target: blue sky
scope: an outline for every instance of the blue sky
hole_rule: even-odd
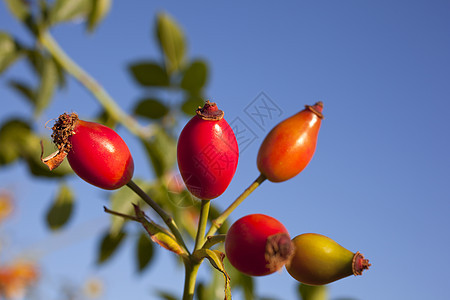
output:
[[[155,13],[164,11],[172,15],[183,28],[189,43],[188,56],[206,58],[211,70],[206,96],[219,104],[229,122],[239,119],[254,131],[255,140],[242,151],[236,175],[227,191],[214,202],[223,209],[257,177],[256,154],[265,134],[274,124],[317,101],[324,101],[324,118],[315,157],[305,171],[290,181],[277,184],[266,182],[233,213],[233,220],[250,213],[266,213],[280,220],[293,236],[307,232],[326,234],[351,250],[363,252],[372,264],[371,269],[358,278],[351,277],[328,285],[331,298],[350,296],[360,300],[382,299],[446,299],[448,294],[450,258],[446,253],[450,245],[450,173],[450,149],[448,111],[450,107],[450,1],[304,1],[243,3],[239,2],[169,2],[140,0],[130,4],[125,1],[115,1],[109,15],[93,35],[87,35],[82,24],[60,25],[52,31],[55,38],[72,57],[101,83],[126,111],[143,93],[127,72],[127,63],[141,59],[160,57],[153,35]],[[11,222],[2,230],[12,234],[11,248],[0,252],[0,258],[42,250],[44,279],[42,290],[51,294],[53,284],[73,277],[77,283],[90,276],[101,277],[106,283],[105,299],[149,298],[154,290],[169,289],[181,293],[183,274],[170,255],[160,251],[152,269],[140,277],[135,274],[132,260],[133,246],[124,247],[114,260],[102,267],[95,267],[96,235],[108,226],[109,217],[103,213],[105,192],[91,186],[74,177],[69,183],[76,188],[77,208],[68,230],[72,233],[50,238],[42,218],[57,187],[45,180],[31,181],[24,165],[17,164],[0,170],[0,188],[12,189],[18,198],[19,207]],[[44,127],[45,122],[65,111],[75,111],[88,117],[99,110],[99,105],[78,83],[70,78],[67,90],[60,91],[50,107],[35,124],[43,134],[50,134]],[[256,280],[257,294],[295,300],[295,281],[284,271]],[[1,121],[11,115],[30,115],[29,107],[6,87],[6,80],[0,77]],[[252,121],[245,109],[260,99],[262,91],[281,111],[261,128]],[[0,6],[0,29],[15,33],[25,42],[32,42],[27,32],[7,13],[3,2]],[[137,162],[144,153],[131,135],[121,131]],[[23,63],[8,71],[6,78],[29,76]],[[149,178],[153,176],[145,164],[137,164],[136,176]]]

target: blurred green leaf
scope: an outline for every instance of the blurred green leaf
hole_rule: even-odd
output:
[[[13,15],[18,19],[23,21],[24,20],[30,15],[30,9],[29,4],[27,1],[15,0],[5,0],[6,3],[8,8]]]
[[[34,106],[35,106],[36,102],[36,94],[32,87],[30,87],[27,83],[17,80],[11,80],[7,83],[12,89],[16,91],[21,95]]]
[[[88,20],[87,24],[88,26],[88,30],[92,32],[104,18],[107,14],[109,11],[111,7],[111,0],[93,0],[92,3],[92,8],[88,16]]]
[[[61,177],[71,173],[72,171],[66,160],[57,169],[50,171],[46,165],[42,163],[40,158],[41,150],[40,141],[44,141],[44,149],[54,149],[53,143],[47,138],[38,137],[32,132],[29,124],[23,120],[17,119],[12,119],[1,125],[0,132],[0,165],[3,165],[11,163],[19,158],[23,158],[26,162],[31,173],[36,176],[53,177]]]
[[[182,69],[185,61],[186,45],[184,34],[181,28],[175,21],[172,17],[165,13],[161,13],[157,15],[156,30],[156,35],[160,46],[164,55],[168,71],[171,73],[174,71],[178,71]]]
[[[300,295],[302,300],[327,300],[328,298],[327,286],[323,285],[319,286],[312,286],[300,283],[298,286],[298,290],[299,294]]]
[[[29,49],[26,51],[27,59],[27,60],[32,69],[35,71],[38,76],[42,76],[43,70],[42,66],[44,65],[45,58],[41,52],[37,49]]]
[[[116,252],[126,236],[126,232],[122,231],[117,234],[113,235],[112,236],[108,230],[102,237],[100,241],[100,244],[97,257],[97,263],[100,264],[104,263],[111,258],[114,253],[116,253]]]
[[[140,84],[144,86],[169,86],[169,77],[165,70],[159,65],[155,62],[147,61],[142,61],[134,63],[129,66],[130,71],[136,81]]]
[[[134,109],[134,112],[136,115],[152,119],[159,119],[165,116],[169,112],[169,108],[166,106],[160,101],[156,99],[152,98],[147,98],[138,102],[138,103]]]
[[[51,100],[58,81],[58,72],[55,63],[52,58],[48,58],[43,61],[41,80],[39,87],[37,91],[36,98],[36,107],[35,114],[38,115],[48,106]]]
[[[154,136],[149,140],[143,140],[145,147],[150,158],[155,172],[155,175],[160,178],[165,174],[172,169],[176,162],[176,140],[171,136],[161,127],[155,127]]]
[[[70,218],[72,214],[74,201],[74,196],[72,190],[66,185],[61,185],[57,195],[49,209],[46,216],[47,224],[51,230],[57,230],[63,227],[67,223]]]
[[[130,215],[134,214],[134,209],[132,204],[136,204],[138,205],[142,203],[141,198],[137,194],[127,187],[124,187],[112,193],[110,198],[111,210],[118,212],[123,214]],[[111,219],[110,234],[114,236],[120,233],[126,220],[123,218],[113,215],[112,214]],[[134,182],[139,185],[145,192],[148,188],[148,184],[138,179],[133,179]]]
[[[4,72],[8,67],[14,63],[19,56],[20,56],[21,52],[20,46],[16,43],[12,37],[5,32],[0,32],[0,74]]]
[[[206,62],[202,60],[197,60],[192,62],[190,66],[185,70],[181,82],[181,87],[185,90],[189,91],[192,93],[198,93],[205,85],[207,81],[208,77],[208,66]]]
[[[49,13],[49,17],[51,24],[55,24],[60,22],[64,22],[71,21],[77,18],[82,18],[86,17],[90,14],[93,5],[92,1],[88,0],[56,0],[51,8]]]
[[[69,174],[74,174],[67,160],[64,160],[62,164],[55,169],[51,171],[49,169],[41,160],[40,157],[41,152],[40,141],[42,141],[45,149],[55,149],[53,142],[49,138],[45,137],[39,137],[34,135],[30,135],[26,142],[26,146],[22,150],[22,156],[26,162],[29,169],[30,173],[36,176],[40,176],[50,178],[57,178],[65,176]]]
[[[196,287],[195,293],[198,300],[224,300],[223,291],[223,275],[219,272],[212,270],[212,273],[208,275],[209,279],[210,279],[208,283],[206,283],[199,281]]]
[[[0,165],[5,165],[10,163],[17,159],[21,156],[23,147],[27,144],[27,141],[30,136],[31,132],[31,128],[29,124],[21,119],[13,119],[3,123],[0,129]]]
[[[28,1],[22,0],[4,0],[9,10],[12,14],[15,17],[25,25],[34,35],[38,35],[38,28],[40,25],[42,28],[44,23],[37,25],[34,19],[31,10],[31,6]],[[45,20],[40,20],[41,22],[45,22]]]
[[[98,115],[95,120],[97,122],[106,126],[113,129],[117,124],[117,122],[115,118],[111,116],[111,114],[107,111],[104,108]]]
[[[217,250],[203,249],[199,249],[199,250],[194,251],[193,256],[199,259],[205,258],[209,260],[210,263],[214,268],[222,273],[224,277],[225,281],[225,285],[224,289],[225,295],[224,299],[227,300],[231,300],[230,278],[228,274],[225,269],[225,266],[223,261],[225,256],[225,254]]]
[[[213,203],[211,203],[210,207],[210,211],[208,217],[209,220],[212,221],[217,218],[218,218],[222,211],[218,209],[216,205]],[[226,234],[229,228],[230,224],[229,225],[229,220],[225,220],[227,221],[224,221],[220,228],[218,229],[218,233],[221,234]]]
[[[158,292],[157,293],[157,294],[160,299],[169,300],[180,300],[177,297],[170,293],[164,291],[160,291]]]
[[[186,114],[190,116],[196,115],[196,111],[199,106],[201,107],[203,106],[205,102],[202,97],[195,95],[189,94],[186,100],[182,103],[181,108],[182,111]]]
[[[251,300],[256,298],[254,291],[254,282],[252,277],[244,274],[235,269],[231,264],[230,264],[228,259],[224,260],[225,267],[228,272],[229,275],[232,280],[230,281],[232,290],[233,289],[241,289],[243,293],[245,300]]]
[[[136,251],[137,267],[139,272],[141,272],[148,266],[150,262],[153,257],[154,251],[153,243],[152,242],[149,238],[147,234],[143,233],[141,233],[137,241]]]

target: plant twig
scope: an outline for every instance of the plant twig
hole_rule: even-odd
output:
[[[217,244],[225,241],[226,235],[227,234],[219,234],[217,235],[209,236],[206,238],[206,242],[204,244],[202,248],[205,249],[209,249],[213,246]]]
[[[146,193],[132,180],[126,185],[131,189],[145,201],[162,219],[169,228],[174,235],[178,243],[189,253],[188,249],[174,220],[168,213],[164,210]]]
[[[134,221],[139,222],[139,221],[136,217],[125,214],[108,209],[106,206],[103,206],[105,212],[110,214],[113,215],[121,217],[125,219],[131,220]]]
[[[75,78],[87,89],[93,94],[98,101],[111,116],[113,118],[118,122],[125,126],[129,131],[141,138],[147,138],[153,135],[151,131],[139,125],[139,123],[122,110],[115,101],[97,81],[84,70],[70,58],[53,38],[47,30],[39,33],[38,38],[39,42],[46,48],[59,64],[71,75]]]
[[[183,296],[182,300],[192,300],[194,296],[196,279],[199,267],[200,267],[200,262],[198,262],[194,263],[191,258],[191,260],[186,259],[184,262],[185,266],[185,280],[184,287]]]
[[[207,224],[210,206],[210,200],[201,200],[201,207],[199,221],[197,233],[195,242],[194,251],[201,248],[204,243],[205,237],[205,232]]]
[[[217,231],[222,225],[228,217],[246,198],[259,186],[266,180],[266,177],[262,174],[260,174],[256,180],[231,204],[230,205],[225,211],[223,211],[221,215],[212,221],[212,223],[211,227],[206,235],[207,237],[210,236],[214,235]]]

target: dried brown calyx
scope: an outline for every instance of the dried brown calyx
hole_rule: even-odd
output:
[[[203,107],[199,107],[196,111],[196,114],[202,118],[203,120],[218,121],[222,119],[224,115],[224,112],[217,107],[216,103],[207,100]]]
[[[280,233],[271,236],[267,239],[265,253],[265,258],[267,263],[266,267],[271,271],[277,271],[282,268],[285,264],[289,262],[291,258],[294,253],[294,246],[291,240],[289,235],[286,233]]]
[[[311,111],[317,115],[320,119],[323,119],[324,117],[322,113],[323,109],[323,103],[324,102],[320,101],[318,102],[311,106],[312,105],[305,105],[305,108]]]
[[[369,262],[369,260],[364,258],[364,255],[359,252],[356,252],[353,258],[352,263],[353,274],[356,275],[362,275],[362,272],[366,269],[370,269],[368,268],[372,265]]]
[[[69,113],[61,114],[55,123],[52,128],[53,132],[51,136],[58,150],[43,159],[43,153],[44,151],[42,141],[41,142],[41,161],[48,166],[50,170],[52,170],[59,166],[63,161],[71,149],[71,144],[69,139],[73,132],[75,124],[78,120],[78,115],[75,113],[67,114]]]

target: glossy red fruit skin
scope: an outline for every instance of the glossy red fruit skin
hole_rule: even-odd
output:
[[[211,200],[221,195],[228,187],[235,173],[237,167],[239,156],[238,146],[236,138],[231,127],[223,117],[218,120],[209,120],[200,115],[196,115],[185,126],[179,136],[177,147],[177,158],[179,170],[188,190],[195,196],[203,200]],[[208,102],[203,109],[210,110],[212,114],[217,111],[217,106],[213,103]]]
[[[229,228],[225,241],[225,249],[226,257],[235,268],[241,272],[251,276],[263,276],[271,274],[280,269],[282,265],[275,269],[268,268],[268,262],[266,258],[266,247],[268,238],[275,235],[284,234],[289,238],[288,232],[284,225],[274,218],[263,214],[250,214],[239,219]]]
[[[268,134],[265,138],[259,150],[257,158],[257,165],[259,170],[269,181],[276,182],[281,182],[290,179],[298,174],[308,165],[314,154],[316,148],[317,140],[322,118],[322,113],[323,105],[321,101],[312,106],[307,105],[305,109],[276,125]]]
[[[112,190],[117,189],[128,183],[132,178],[134,170],[134,163],[130,152],[126,144],[120,136],[113,130],[101,124],[81,120],[77,120],[74,125],[72,134],[69,138],[71,149],[67,156],[70,165],[76,174],[85,181],[93,185],[103,189]]]

